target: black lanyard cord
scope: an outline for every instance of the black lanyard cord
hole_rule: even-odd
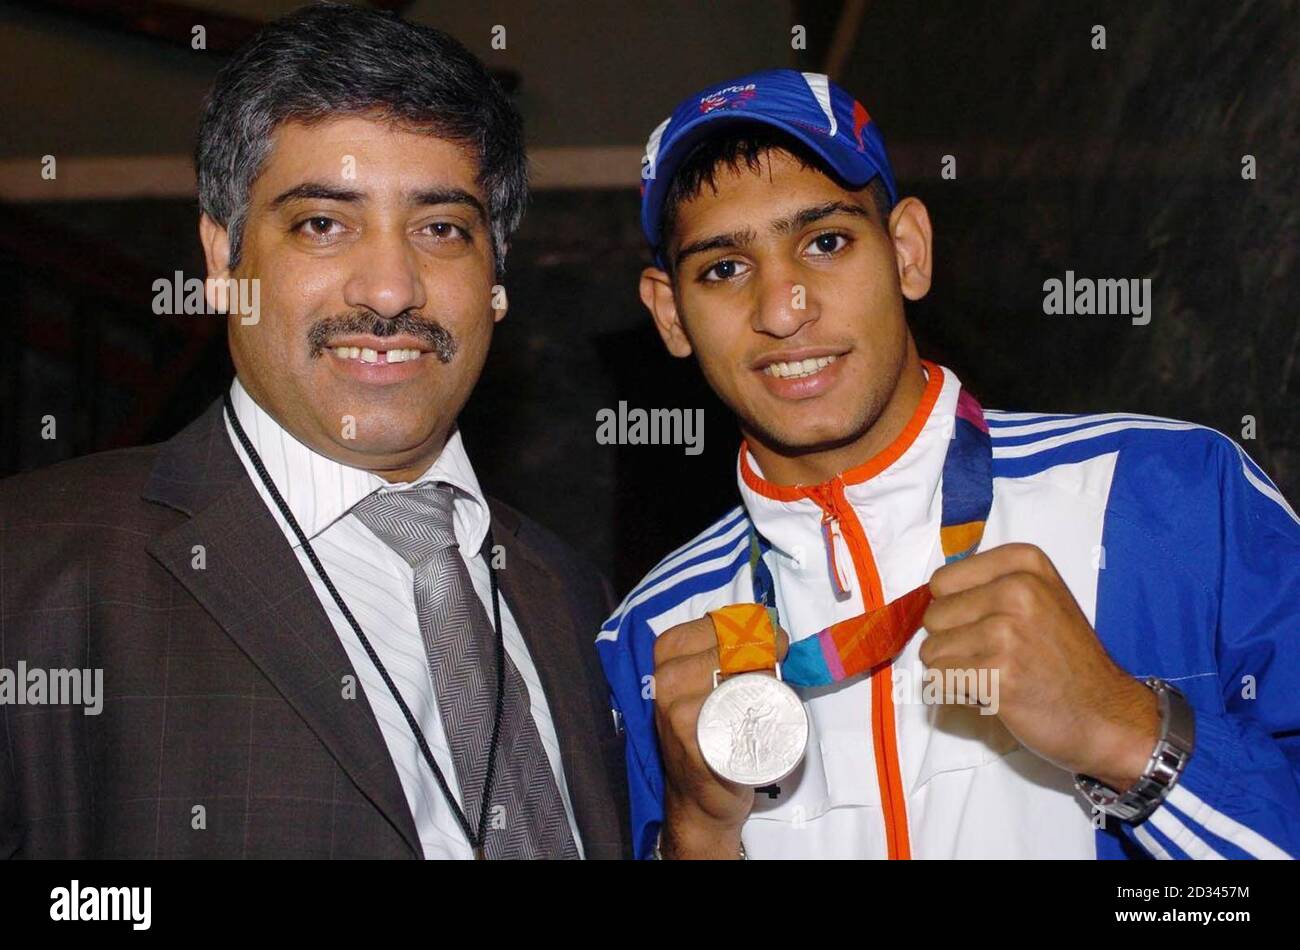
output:
[[[496,636],[497,696],[477,832],[471,827],[466,816],[449,787],[433,756],[421,729],[373,647],[322,565],[304,532],[279,492],[238,419],[228,389],[223,398],[224,407],[234,432],[279,510],[293,531],[312,565],[348,622],[403,713],[447,803],[477,856],[483,857],[491,795],[495,777],[495,762],[504,705],[505,679],[505,653],[498,584],[491,553],[494,549],[490,526],[487,535],[488,565],[493,607],[493,619]]]

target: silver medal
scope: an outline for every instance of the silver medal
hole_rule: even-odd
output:
[[[800,697],[779,679],[764,673],[745,673],[731,676],[717,685],[702,706],[697,725],[697,740],[706,764],[722,779],[746,786],[760,787],[780,782],[796,768],[805,754],[809,730],[807,715]]]

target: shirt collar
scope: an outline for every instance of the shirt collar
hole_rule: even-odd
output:
[[[760,532],[780,548],[803,537],[806,517],[821,512],[813,496],[826,493],[835,482],[852,505],[894,505],[918,501],[916,512],[896,512],[904,519],[926,517],[931,501],[937,500],[944,460],[955,422],[956,403],[961,384],[955,374],[930,361],[921,360],[928,378],[919,403],[903,431],[879,453],[819,486],[792,486],[776,484],[764,477],[747,444],[742,443],[738,460],[738,483],[744,506]]]
[[[454,430],[438,457],[424,473],[411,482],[391,483],[370,472],[339,463],[311,449],[288,432],[282,425],[252,398],[236,376],[230,391],[235,413],[271,479],[307,538],[312,540],[345,515],[364,498],[377,491],[397,491],[428,483],[445,483],[454,487],[453,526],[461,552],[467,555],[479,553],[489,528],[490,512],[465,449],[459,429]],[[301,546],[282,516],[227,422],[226,424],[236,451],[263,498],[294,548]]]

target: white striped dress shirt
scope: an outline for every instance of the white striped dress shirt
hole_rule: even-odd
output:
[[[234,380],[230,395],[240,422],[276,486],[415,717],[444,776],[462,807],[463,801],[428,667],[414,600],[413,573],[407,562],[348,512],[363,498],[380,489],[398,490],[426,482],[443,482],[455,487],[453,527],[475,589],[490,618],[492,613],[489,567],[479,552],[489,528],[490,512],[457,430],[431,467],[412,483],[390,483],[371,473],[334,462],[294,438]],[[472,850],[437,784],[400,709],[260,479],[227,421],[227,430],[240,460],[298,557],[363,686],[399,776],[426,858],[472,859]],[[527,687],[532,715],[548,758],[580,853],[582,846],[564,776],[558,742],[545,694],[516,622],[503,598],[501,612],[505,648]],[[475,827],[479,816],[467,817]]]

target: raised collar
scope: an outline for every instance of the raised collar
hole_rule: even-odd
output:
[[[760,532],[775,545],[787,552],[807,543],[808,517],[821,515],[819,500],[839,490],[854,508],[869,506],[881,512],[889,534],[906,529],[913,522],[929,517],[938,501],[943,464],[952,434],[960,383],[955,374],[930,361],[921,360],[928,379],[916,409],[900,434],[878,453],[820,485],[779,485],[764,477],[746,442],[741,445],[738,461],[738,483],[744,506]],[[872,538],[886,543],[889,538]]]
[[[293,436],[249,395],[237,377],[231,385],[231,399],[239,420],[282,497],[310,541],[350,511],[360,500],[377,491],[396,491],[431,482],[447,483],[456,490],[453,521],[458,543],[463,553],[478,553],[488,532],[490,513],[459,433],[456,429],[433,464],[413,482],[390,483],[370,472],[347,466],[318,453]],[[266,490],[227,420],[225,426],[242,464],[292,545],[298,547],[299,543]]]

